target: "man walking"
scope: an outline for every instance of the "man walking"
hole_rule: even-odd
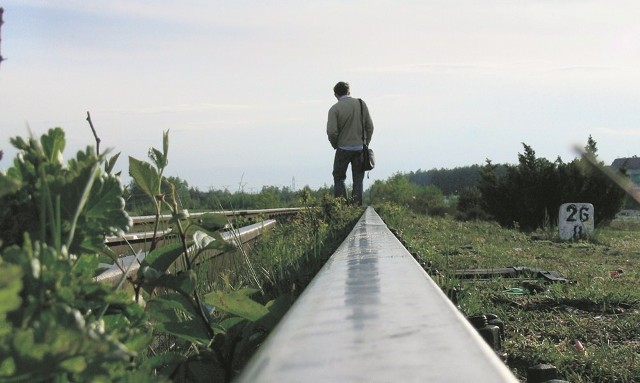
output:
[[[327,133],[329,141],[334,149],[336,149],[333,168],[334,188],[334,196],[347,199],[345,183],[347,168],[351,164],[353,185],[352,196],[352,203],[362,205],[364,170],[362,160],[363,143],[369,145],[374,127],[367,106],[362,100],[351,98],[349,84],[345,82],[338,82],[334,87],[334,95],[339,101],[331,107],[328,114]]]

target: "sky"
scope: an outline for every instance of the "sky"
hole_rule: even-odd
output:
[[[377,165],[365,180],[365,188],[398,172],[460,167],[485,163],[515,163],[524,143],[532,147],[538,157],[569,162],[577,156],[574,146],[584,147],[590,134],[597,143],[599,159],[609,164],[616,158],[640,155],[640,8],[638,0],[483,0],[321,0],[233,0],[138,1],[134,0],[0,0],[5,12],[1,31],[0,54],[7,59],[0,64],[0,150],[4,151],[0,169],[8,168],[16,154],[9,142],[10,137],[39,136],[52,127],[63,127],[67,136],[66,160],[95,142],[86,118],[89,111],[102,147],[122,153],[115,169],[123,172],[123,183],[128,183],[128,156],[146,161],[149,147],[162,148],[162,132],[169,131],[169,164],[164,175],[179,177],[200,190],[223,189],[257,192],[264,186],[319,188],[332,185],[333,150],[326,137],[327,111],[336,102],[332,89],[339,80],[351,83],[351,96],[362,98],[369,107],[375,128],[371,144],[376,153]]]

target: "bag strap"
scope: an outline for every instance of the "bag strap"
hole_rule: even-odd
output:
[[[367,149],[366,137],[365,132],[365,125],[363,109],[363,103],[362,99],[359,98],[361,117],[362,131],[363,148],[366,149]]]
[[[363,148],[363,152],[367,151],[368,147],[366,142],[365,125],[363,109],[363,103],[362,99],[359,98],[361,117],[362,130]],[[367,179],[369,179],[369,172],[368,171],[367,175]]]

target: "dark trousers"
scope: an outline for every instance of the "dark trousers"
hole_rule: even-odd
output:
[[[346,187],[345,184],[347,169],[350,163],[351,165],[353,185],[352,194],[352,202],[358,205],[362,205],[363,185],[363,181],[365,172],[363,169],[361,151],[349,151],[338,148],[335,153],[333,169],[334,185],[334,195],[337,197],[343,197],[347,199]]]

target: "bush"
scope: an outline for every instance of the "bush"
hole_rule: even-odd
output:
[[[288,297],[271,301],[264,305],[252,299],[259,289],[247,288],[231,292],[207,291],[195,268],[208,251],[225,251],[229,247],[218,231],[228,223],[225,215],[207,214],[191,220],[188,211],[179,207],[177,188],[162,175],[168,161],[168,133],[164,134],[163,151],[152,148],[149,153],[152,164],[129,157],[129,173],[149,200],[158,218],[167,208],[173,216],[170,225],[178,239],[160,245],[155,234],[135,277],[123,270],[117,287],[98,282],[95,277],[101,273],[100,263],[114,260],[119,256],[105,247],[104,237],[127,231],[132,221],[124,209],[123,190],[118,177],[110,174],[117,155],[108,160],[88,147],[65,165],[62,154],[65,144],[64,131],[56,127],[37,140],[16,138],[11,141],[20,152],[12,167],[0,176],[0,228],[13,228],[0,233],[0,315],[0,381],[23,382],[105,382],[120,381],[143,382],[190,381],[219,376],[230,382],[241,355],[248,355],[273,327],[288,308]],[[17,211],[29,213],[29,220],[15,220]],[[172,339],[165,349],[160,339]],[[121,287],[127,278],[131,284],[127,289]],[[159,219],[155,219],[154,234],[158,231]]]
[[[94,278],[99,269],[99,252],[104,246],[104,236],[127,230],[130,220],[124,209],[121,186],[117,178],[102,170],[100,165],[106,160],[89,147],[65,164],[61,161],[66,139],[62,129],[52,129],[39,140],[15,138],[12,143],[21,153],[7,172],[0,174],[0,236],[0,266],[3,271],[0,281],[0,380],[19,382],[56,381],[114,381],[127,380],[145,382],[165,381],[160,377],[152,377],[152,365],[144,360],[144,353],[151,339],[143,309],[132,300],[130,294],[99,283]],[[17,220],[14,214],[21,212],[30,220]]]
[[[457,204],[457,219],[466,221],[469,220],[485,220],[489,217],[482,207],[482,195],[480,191],[476,186],[464,188],[460,193]]]
[[[534,149],[523,143],[524,153],[518,155],[519,165],[507,165],[506,175],[499,177],[489,159],[483,169],[478,188],[482,194],[482,208],[501,225],[509,227],[518,226],[524,230],[530,231],[542,226],[546,220],[557,223],[559,206],[566,202],[593,203],[595,212],[595,224],[599,225],[614,218],[622,205],[625,193],[620,187],[602,171],[604,163],[595,161],[596,144],[590,136],[584,156],[565,165],[559,157],[554,163],[542,158],[536,158]]]
[[[443,216],[450,210],[441,190],[437,187],[433,185],[429,185],[425,186],[416,184],[410,181],[409,175],[400,173],[396,173],[386,181],[377,181],[372,185],[370,193],[372,204],[383,204],[388,202],[408,207],[418,213],[436,216]]]

